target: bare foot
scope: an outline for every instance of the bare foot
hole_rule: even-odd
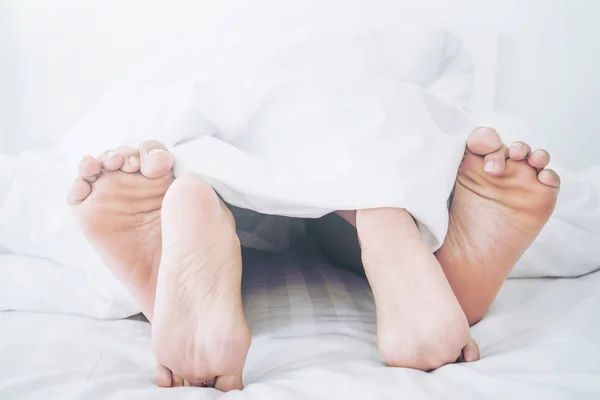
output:
[[[97,159],[90,156],[84,158],[79,166],[79,177],[74,183],[68,198],[83,231],[104,262],[136,298],[148,319],[154,323],[155,299],[159,266],[161,262],[162,244],[161,210],[166,192],[173,183],[172,157],[159,142],[145,142],[139,149],[121,148],[106,152]],[[158,364],[157,383],[161,386],[182,386],[185,379],[173,374],[165,366]],[[184,339],[196,340],[196,328],[177,331]],[[176,325],[165,325],[171,328],[190,321],[189,304],[188,309],[180,312],[181,318]],[[222,388],[237,387],[238,382],[231,382],[232,378],[226,376],[219,384]],[[181,244],[171,234],[170,249],[178,249]],[[204,209],[212,215],[214,210],[201,207],[201,202],[196,205],[200,213]],[[210,190],[210,198],[219,201],[212,189],[206,185]],[[181,289],[189,286],[193,278],[185,284],[179,282]],[[160,343],[174,344],[173,337]],[[248,348],[240,352],[244,359]],[[182,356],[186,355],[187,348],[183,347]],[[165,257],[174,258],[171,251]],[[242,329],[246,325],[242,315]],[[160,326],[155,331],[165,332]],[[177,207],[176,200],[169,203]],[[185,221],[184,226],[188,226],[190,221]],[[238,379],[241,386],[241,371]],[[185,181],[179,181],[179,186]],[[196,198],[190,197],[191,202]]]
[[[193,386],[210,386],[222,391],[242,389],[242,373],[250,343],[250,333],[242,310],[241,287],[242,264],[240,243],[236,233],[232,215],[218,197],[209,184],[199,177],[190,174],[178,178],[169,189],[163,203],[162,217],[163,249],[158,280],[152,335],[157,361],[164,366],[158,378],[159,386],[181,386],[183,378]]]
[[[461,357],[468,362],[479,358],[477,346],[470,338],[467,320],[447,280],[439,263],[423,239],[413,219],[405,209],[382,208],[368,210],[359,210],[356,214],[356,226],[361,245],[363,264],[374,295],[377,312],[378,332],[378,343],[385,361],[389,366],[429,370],[454,362]]]
[[[486,128],[479,128],[467,140],[467,150],[460,166],[450,211],[450,221],[448,235],[443,245],[436,255],[471,325],[479,321],[488,310],[507,276],[518,260],[538,235],[554,210],[561,180],[554,171],[545,168],[551,159],[545,150],[532,151],[527,144],[517,142],[507,148],[496,131]]]
[[[84,158],[78,168],[79,176],[74,183],[68,198],[82,231],[91,243],[102,260],[138,301],[145,315],[151,320],[153,314],[157,271],[161,254],[161,207],[164,195],[173,181],[172,167],[173,163],[171,156],[159,142],[145,142],[138,150],[131,148],[120,148],[105,153],[97,159],[90,156]]]

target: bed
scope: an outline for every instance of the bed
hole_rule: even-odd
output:
[[[571,191],[573,201],[565,204],[542,236],[513,272],[513,276],[579,276],[575,278],[509,279],[486,318],[471,330],[483,353],[481,362],[450,365],[431,373],[385,367],[376,346],[375,317],[372,295],[364,278],[326,263],[311,247],[280,254],[249,252],[245,253],[244,304],[253,339],[244,374],[245,391],[223,394],[211,389],[190,388],[160,389],[155,386],[149,323],[141,316],[115,320],[114,312],[124,304],[106,304],[120,294],[95,292],[92,284],[106,277],[91,274],[83,268],[72,270],[45,259],[3,254],[2,245],[20,235],[28,240],[17,253],[60,254],[59,240],[43,241],[41,232],[14,224],[9,210],[1,213],[0,233],[0,310],[30,310],[0,312],[0,399],[398,399],[497,399],[518,398],[541,399],[600,399],[600,272],[587,273],[599,267],[597,255],[588,254],[597,247],[600,216],[597,192],[583,189]],[[60,0],[42,10],[39,2],[21,1],[0,18],[15,36],[6,36],[12,51],[0,99],[8,118],[1,119],[0,146],[10,152],[53,143],[116,79],[154,52],[155,47],[169,42],[174,27],[195,25],[204,11],[198,2],[181,1],[174,7],[172,1],[144,3],[147,13],[136,13],[142,2],[109,0],[90,8],[82,2]],[[531,132],[507,116],[492,112],[508,86],[497,83],[511,74],[495,70],[510,63],[509,51],[498,55],[499,34],[493,30],[456,30],[476,65],[475,91],[469,108],[482,115],[480,123],[498,127],[506,140],[531,138]],[[52,185],[37,172],[30,177],[39,187]],[[589,178],[600,177],[599,167],[589,173]],[[0,154],[0,195],[2,191],[2,158]],[[63,16],[78,16],[55,24]],[[64,201],[62,193],[51,201]],[[15,202],[25,209],[27,202]]]
[[[244,304],[253,339],[244,374],[245,390],[223,394],[212,389],[196,388],[159,389],[154,384],[154,364],[150,340],[150,325],[140,316],[122,320],[100,320],[74,316],[17,312],[0,312],[0,399],[328,399],[463,398],[600,399],[600,272],[572,279],[527,279],[509,280],[486,318],[471,330],[482,350],[482,359],[476,363],[450,365],[430,373],[386,367],[380,359],[375,340],[375,316],[372,296],[365,278],[327,264],[316,251],[305,249],[278,254],[249,251],[245,253]],[[0,269],[45,261],[6,255],[0,257]]]

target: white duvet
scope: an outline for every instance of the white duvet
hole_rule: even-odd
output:
[[[472,93],[473,68],[459,41],[447,31],[411,22],[399,11],[393,11],[376,1],[365,10],[366,1],[351,2],[335,9],[316,6],[316,2],[290,2],[283,11],[271,9],[276,3],[268,1],[238,5],[234,10],[207,18],[208,25],[182,37],[177,49],[164,54],[133,73],[110,92],[62,141],[67,156],[78,158],[87,153],[96,154],[121,144],[136,145],[146,139],[158,139],[169,145],[176,157],[176,175],[189,171],[202,175],[229,204],[263,213],[299,217],[317,217],[338,210],[391,207],[407,208],[418,221],[423,237],[435,251],[446,235],[448,215],[446,205],[464,149],[464,139],[474,126],[463,109]]]

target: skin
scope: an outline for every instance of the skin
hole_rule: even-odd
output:
[[[250,342],[250,334],[242,312],[240,291],[241,265],[240,250],[233,219],[212,188],[198,176],[184,176],[174,181],[172,171],[173,159],[159,142],[146,142],[137,149],[121,148],[103,154],[100,158],[86,157],[79,166],[79,175],[68,197],[82,230],[106,264],[138,300],[145,314],[153,323],[153,341],[158,363],[157,384],[164,387],[190,385],[209,386],[225,391],[242,388],[242,372]],[[545,168],[549,161],[548,152],[531,152],[529,146],[518,142],[507,149],[496,132],[490,129],[478,129],[469,136],[465,155],[459,171],[451,208],[448,236],[442,248],[433,256],[424,251],[412,219],[404,209],[382,209],[340,213],[356,227],[363,249],[363,261],[376,297],[380,348],[388,364],[428,370],[454,361],[460,356],[469,361],[480,358],[478,351],[468,334],[468,326],[480,320],[489,308],[509,272],[546,223],[555,205],[560,179],[554,172]],[[407,277],[425,288],[419,293],[407,284]],[[413,351],[399,350],[399,340],[408,340]],[[428,327],[422,315],[429,315],[435,323]],[[410,324],[414,331],[403,329],[398,321]],[[402,286],[403,290],[393,290],[388,281]],[[410,302],[413,310],[401,305]],[[424,263],[426,268],[411,268]]]

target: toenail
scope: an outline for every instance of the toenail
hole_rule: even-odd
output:
[[[548,156],[548,153],[544,150],[537,150],[536,152],[538,155],[543,157]]]
[[[139,165],[139,163],[138,158],[134,156],[130,156],[128,159],[128,164],[133,167],[135,167]]]
[[[106,154],[106,158],[111,158],[117,155],[118,154],[114,151],[108,151]]]
[[[484,166],[484,170],[488,172],[494,171],[495,169],[496,164],[495,161],[487,161]]]
[[[148,151],[148,155],[152,155],[160,153],[167,151],[163,149],[153,149]]]
[[[512,147],[521,148],[526,148],[526,145],[524,143],[518,142],[516,142],[512,144]]]

